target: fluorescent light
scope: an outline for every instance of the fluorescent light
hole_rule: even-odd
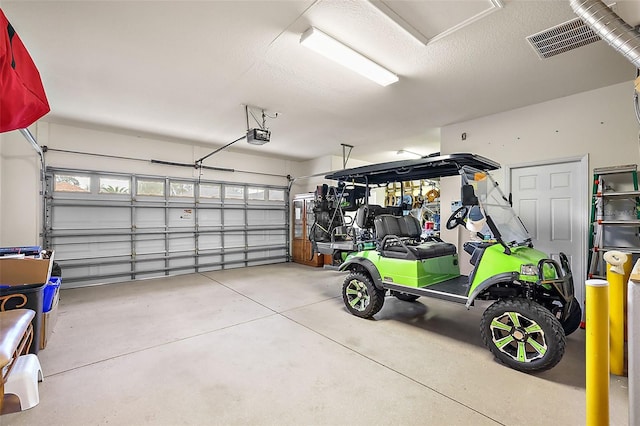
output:
[[[350,48],[320,31],[315,27],[311,27],[301,35],[300,43],[305,46],[340,64],[383,86],[389,85],[398,81],[398,76],[394,74]]]

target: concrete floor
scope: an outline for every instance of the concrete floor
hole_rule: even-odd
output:
[[[347,313],[340,296],[343,273],[293,264],[279,264],[62,291],[58,321],[49,345],[39,355],[46,379],[40,385],[40,404],[28,411],[0,416],[0,425],[83,425],[196,424],[344,425],[373,424],[417,425],[492,424],[518,425],[585,424],[584,331],[579,330],[569,337],[565,357],[553,370],[537,375],[526,375],[498,364],[482,344],[478,328],[483,307],[465,310],[464,306],[421,297],[418,303],[407,303],[389,296],[375,320],[360,319]],[[627,379],[611,376],[611,425],[628,424]]]

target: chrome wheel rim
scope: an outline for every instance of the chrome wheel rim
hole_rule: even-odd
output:
[[[352,279],[346,287],[345,292],[348,304],[354,309],[361,312],[366,309],[370,302],[370,295],[369,295],[365,284],[361,281],[356,279]]]
[[[490,327],[491,335],[493,343],[499,350],[517,362],[528,363],[541,358],[546,354],[548,347],[544,332],[538,323],[524,316],[517,312],[506,312],[493,318]]]

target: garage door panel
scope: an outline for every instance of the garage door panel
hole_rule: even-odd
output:
[[[131,224],[131,219],[129,209],[125,207],[121,208],[115,207],[110,208],[89,206],[85,207],[75,206],[57,206],[56,213],[53,217],[52,224],[53,229],[94,229],[117,228],[130,228]]]
[[[222,223],[222,214],[220,209],[209,209],[206,208],[198,210],[198,222],[200,227],[219,227]]]
[[[235,225],[237,226],[244,225],[245,221],[245,211],[241,209],[225,209],[223,213],[224,213],[224,220],[223,222],[225,226],[231,226]]]
[[[286,216],[284,211],[270,210],[249,210],[247,213],[247,220],[249,225],[284,225],[286,221]]]
[[[78,243],[82,244],[93,241],[96,237],[87,232],[77,233],[80,234],[88,234],[86,235],[60,236],[55,236],[51,238],[54,243],[59,245],[78,244]],[[99,240],[102,242],[126,242],[130,241],[130,235],[126,234],[114,234],[102,235],[101,233]]]
[[[170,259],[169,262],[169,267],[171,268],[180,269],[191,273],[195,271],[195,256],[190,258],[186,258]],[[187,267],[189,269],[183,269]]]
[[[71,244],[57,245],[56,254],[56,258],[67,259],[72,259],[94,257],[105,257],[126,255],[130,255],[131,251],[131,246],[129,242],[119,241],[112,242],[106,241],[87,241],[83,242],[78,242]]]
[[[286,254],[286,250],[287,249],[283,248],[279,250],[272,250],[274,249],[266,250],[260,250],[252,251],[248,253],[248,259],[250,260],[277,257],[283,256]]]
[[[126,277],[130,274],[131,269],[129,264],[121,264],[119,265],[95,265],[90,268],[91,274],[96,276],[105,275],[116,275]]]
[[[225,262],[229,262],[234,263],[240,261],[242,261],[241,262],[245,260],[245,256],[244,253],[228,253],[230,254],[225,254],[224,259]]]
[[[165,209],[162,207],[155,208],[147,207],[143,208],[137,207],[134,214],[135,222],[137,226],[152,227],[165,227]]]
[[[160,239],[156,238],[148,238],[142,239],[136,238],[135,245],[135,252],[140,255],[140,254],[155,253],[163,253],[165,250],[165,242],[164,238]]]
[[[199,250],[214,249],[222,247],[222,238],[221,234],[200,234],[198,241]]]
[[[71,280],[88,276],[90,275],[90,266],[82,266],[80,267],[65,267],[63,273],[63,283],[67,280]]]
[[[159,271],[165,268],[165,260],[151,260],[156,258],[155,256],[147,255],[142,255],[137,257],[137,261],[134,268],[135,272],[155,271]]]
[[[198,264],[200,265],[204,265],[204,267],[210,267],[214,266],[219,267],[222,262],[222,256],[219,254],[201,254],[198,258]],[[206,265],[211,265],[209,266]]]
[[[188,236],[178,237],[172,236],[169,240],[169,252],[184,251],[188,251],[195,252],[195,236]]]
[[[157,278],[165,276],[167,274],[161,269],[157,270],[156,270],[145,272],[140,272],[136,273],[136,279],[142,279]]]
[[[195,216],[193,208],[168,208],[169,223],[168,224],[170,228],[177,227],[195,227]]]
[[[244,247],[245,243],[244,236],[243,234],[233,234],[229,233],[231,234],[225,234],[224,239],[224,247],[228,248],[235,247]]]
[[[267,230],[265,231],[257,231],[251,232],[248,236],[248,245],[251,246],[259,245],[276,244],[284,244],[286,241],[286,231]]]

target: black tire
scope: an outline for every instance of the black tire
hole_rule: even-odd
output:
[[[537,372],[547,370],[553,367],[562,359],[565,350],[566,340],[562,326],[556,317],[552,315],[550,311],[541,305],[531,300],[519,298],[513,298],[496,301],[483,314],[480,327],[483,342],[500,362],[514,369],[525,372]]]
[[[560,321],[563,328],[566,337],[578,329],[582,320],[582,311],[580,306],[576,298],[574,296],[571,310],[569,316],[566,321]]]
[[[380,311],[384,304],[385,290],[377,289],[370,278],[370,277],[360,272],[352,272],[345,278],[342,289],[342,294],[344,303],[349,312],[356,316],[363,318],[370,318]]]
[[[390,293],[397,298],[397,299],[408,302],[414,302],[421,296],[415,295],[413,295],[405,293],[394,291]]]

